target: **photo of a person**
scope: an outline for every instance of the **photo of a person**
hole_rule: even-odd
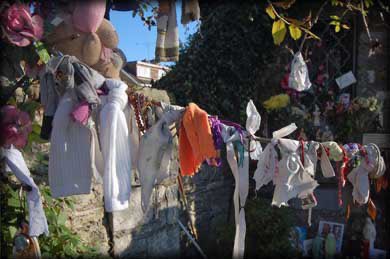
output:
[[[341,226],[337,225],[333,225],[333,229],[332,232],[335,236],[336,240],[340,239],[341,237]]]
[[[324,221],[320,221],[318,231],[322,238],[326,239],[327,235],[331,232],[333,234],[336,240],[336,252],[339,253],[341,252],[343,238],[344,228],[344,224],[334,222]]]
[[[330,233],[331,229],[330,225],[326,223],[323,225],[323,227],[321,232],[321,236],[324,237],[325,237]]]

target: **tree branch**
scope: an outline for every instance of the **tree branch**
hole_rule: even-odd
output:
[[[309,29],[311,30],[316,23],[317,23],[320,16],[320,15],[324,9],[324,8],[327,4],[329,0],[326,0],[321,6],[318,11],[314,20],[313,19],[313,23],[311,24]],[[307,34],[306,32],[300,46],[299,51],[302,51],[304,44],[307,38]]]

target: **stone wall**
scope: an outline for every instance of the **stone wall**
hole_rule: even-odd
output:
[[[184,187],[188,202],[190,219],[195,226],[198,237],[198,241],[199,245],[208,257],[213,257],[216,252],[217,242],[216,229],[222,224],[234,224],[233,204],[234,180],[226,161],[221,168],[212,168],[204,164],[199,173],[191,177],[184,178]],[[196,258],[201,256],[194,248],[193,245],[183,246],[183,255]],[[188,215],[182,215],[183,219]]]

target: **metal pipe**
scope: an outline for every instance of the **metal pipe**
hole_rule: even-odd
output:
[[[204,259],[207,259],[207,257],[200,247],[196,241],[191,235],[185,227],[178,218],[176,219],[178,223],[182,230],[183,230],[190,240],[194,245],[197,249]]]

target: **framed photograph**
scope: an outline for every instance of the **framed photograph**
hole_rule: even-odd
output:
[[[319,225],[318,232],[324,239],[324,241],[329,233],[333,233],[335,237],[336,241],[336,249],[337,253],[341,252],[343,238],[344,230],[344,224],[334,222],[326,221],[320,221]]]

